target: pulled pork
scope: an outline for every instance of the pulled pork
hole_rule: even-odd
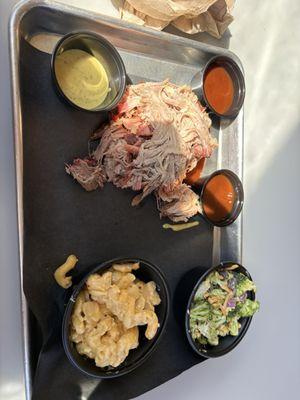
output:
[[[187,173],[194,168],[202,157],[210,157],[213,150],[217,145],[217,141],[210,134],[211,121],[204,109],[200,104],[196,96],[188,86],[179,86],[166,81],[157,83],[151,82],[128,86],[125,94],[110,122],[94,134],[93,138],[101,139],[99,145],[89,158],[83,160],[75,159],[72,165],[67,165],[66,170],[87,190],[93,190],[102,186],[106,180],[121,188],[129,188],[140,192],[133,200],[132,204],[137,205],[148,195],[152,193],[156,194],[158,207],[161,216],[169,217],[173,221],[186,221],[200,211],[199,198],[183,181]]]
[[[86,191],[91,191],[103,186],[106,179],[105,174],[101,166],[93,159],[87,157],[83,159],[76,158],[71,165],[66,165],[66,172],[71,175],[79,182]]]

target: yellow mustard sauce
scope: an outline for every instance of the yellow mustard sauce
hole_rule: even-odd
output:
[[[68,98],[75,104],[82,108],[90,110],[95,108],[103,103],[109,91],[110,91],[108,78],[105,69],[98,59],[86,52],[78,49],[72,49],[64,52],[57,56],[55,62],[55,72],[58,83],[61,89]]]
[[[167,223],[163,224],[163,228],[166,229],[170,229],[174,231],[174,232],[181,231],[186,229],[190,229],[191,228],[199,225],[199,221],[195,221],[191,222],[178,224],[169,224]]]

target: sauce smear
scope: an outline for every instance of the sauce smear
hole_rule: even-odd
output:
[[[232,211],[236,197],[235,191],[233,186],[229,178],[222,174],[219,174],[212,177],[208,182],[205,187],[202,199],[203,206],[203,210],[209,219],[215,222],[219,222],[227,218]]]
[[[230,75],[225,68],[216,64],[211,64],[213,65],[209,68],[204,77],[204,92],[207,100],[209,104],[213,110],[220,114],[225,114],[231,107],[233,102],[234,94],[234,87],[232,79]]]

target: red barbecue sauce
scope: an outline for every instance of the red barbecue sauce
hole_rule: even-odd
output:
[[[232,211],[236,197],[235,191],[233,186],[229,178],[221,174],[219,174],[212,177],[208,182],[205,187],[204,192],[202,198],[203,210],[208,218],[214,222],[219,222],[227,218]]]
[[[204,79],[204,93],[207,100],[211,108],[219,114],[225,114],[231,107],[233,102],[234,94],[234,87],[232,79],[230,75],[225,68],[216,63],[211,65],[205,74]]]

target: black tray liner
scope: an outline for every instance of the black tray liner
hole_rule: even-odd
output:
[[[186,340],[183,319],[186,297],[190,290],[184,281],[191,270],[200,275],[197,266],[210,267],[212,254],[212,228],[202,220],[200,227],[177,233],[162,228],[154,198],[150,196],[141,207],[133,208],[130,204],[134,192],[118,189],[107,183],[103,189],[88,193],[65,173],[64,163],[71,161],[73,157],[86,155],[88,138],[107,116],[79,111],[64,103],[57,95],[52,82],[50,64],[51,56],[36,49],[22,38],[20,45],[20,64],[24,169],[24,291],[30,308],[38,322],[42,333],[42,346],[33,380],[33,399],[41,400],[60,399],[69,400],[80,399],[83,392],[88,399],[115,400],[133,398],[163,383],[203,360],[194,353]],[[167,279],[171,294],[171,309],[165,334],[151,357],[140,367],[131,373],[119,378],[107,380],[90,379],[73,367],[69,362],[63,350],[61,339],[61,324],[64,307],[70,293],[58,287],[53,278],[53,272],[72,252],[79,258],[73,281],[77,280],[94,265],[109,259],[121,256],[137,257],[146,259],[160,267]],[[31,340],[33,344],[40,339],[33,336]]]

